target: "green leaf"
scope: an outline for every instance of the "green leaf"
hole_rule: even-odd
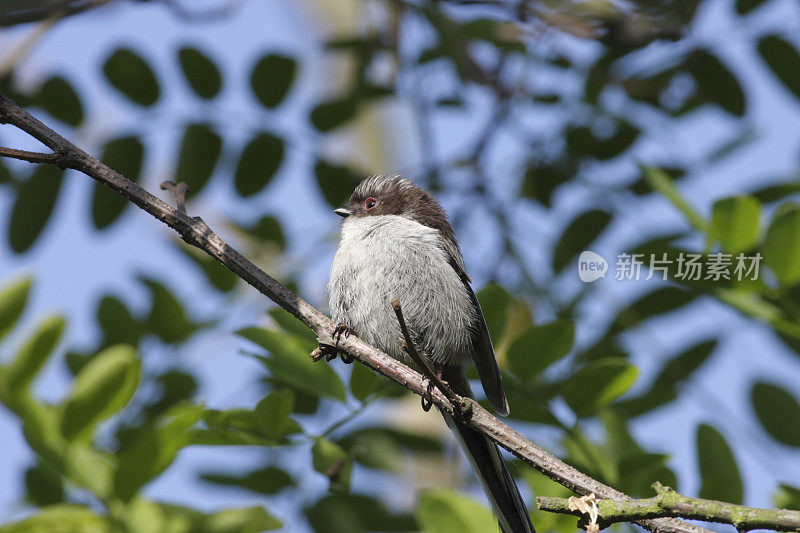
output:
[[[645,179],[652,189],[662,195],[683,213],[689,223],[696,229],[705,232],[707,225],[705,221],[683,198],[668,174],[663,170],[650,167],[641,167]]]
[[[265,107],[271,109],[279,105],[288,94],[297,72],[297,64],[295,60],[287,56],[276,54],[267,54],[259,59],[253,68],[250,79],[250,85],[258,101]]]
[[[63,332],[65,325],[64,319],[60,317],[52,317],[43,321],[32,335],[26,341],[19,350],[14,358],[10,363],[6,370],[5,378],[9,391],[13,393],[27,389],[30,384],[44,365],[57,346]]]
[[[733,453],[722,435],[709,425],[702,424],[697,427],[696,442],[698,457],[698,465],[702,482],[699,494],[699,498],[713,499],[738,504],[742,503],[743,493],[743,486]]]
[[[352,366],[349,385],[351,392],[356,399],[362,402],[379,389],[382,383],[381,377],[363,364],[357,363]]]
[[[717,57],[705,50],[700,49],[694,51],[689,57],[686,63],[689,71],[696,80],[699,93],[710,101],[715,103],[728,112],[737,116],[743,116],[745,111],[745,96],[736,78]]]
[[[345,401],[345,391],[342,382],[330,366],[313,362],[305,348],[301,342],[279,331],[256,328],[247,328],[235,332],[239,335],[259,345],[271,353],[269,357],[258,357],[268,368],[275,378],[311,394],[331,397],[340,401]]]
[[[800,280],[800,205],[792,202],[781,205],[774,215],[765,236],[762,248],[764,262],[774,273],[780,282],[785,285],[790,285]]]
[[[269,530],[281,528],[283,524],[277,519],[269,514],[260,506],[253,507],[228,509],[210,515],[203,520],[201,533],[258,533]]]
[[[144,157],[144,147],[138,137],[130,136],[111,140],[103,147],[101,159],[105,164],[133,182],[137,182],[140,176]],[[92,219],[96,229],[103,229],[109,226],[117,219],[129,202],[126,198],[112,191],[102,184],[94,182],[92,205]]]
[[[202,408],[194,405],[177,405],[161,416],[149,427],[136,442],[118,455],[119,465],[114,475],[114,491],[117,496],[126,501],[131,499],[143,486],[162,472],[170,465],[183,447],[191,443],[191,434],[189,430],[199,421],[202,414]]]
[[[60,504],[43,508],[39,512],[20,521],[0,526],[0,533],[107,533],[115,530],[109,519],[98,516],[82,506],[71,504]]]
[[[580,369],[567,380],[562,387],[561,394],[568,405],[579,417],[590,415],[601,407],[607,405],[627,391],[633,384],[638,374],[638,370],[623,358],[605,358],[593,361]]]
[[[126,344],[134,346],[138,344],[141,333],[141,328],[124,303],[115,297],[108,295],[104,295],[99,301],[96,314],[98,324],[103,334],[101,343],[103,348],[115,344]]]
[[[420,496],[415,515],[423,531],[427,533],[482,533],[498,531],[497,523],[492,513],[487,509],[473,500],[453,491],[445,489],[437,489],[423,492]]]
[[[390,432],[366,429],[368,430],[354,432],[340,439],[338,443],[351,454],[354,460],[367,467],[397,473],[401,472],[404,464],[405,454],[400,444]]]
[[[15,326],[22,314],[26,306],[32,282],[31,278],[26,277],[7,284],[0,289],[0,341]]]
[[[323,160],[318,160],[313,168],[319,189],[330,206],[337,207],[341,206],[353,189],[360,183],[362,176],[348,167],[334,164]]]
[[[202,270],[210,284],[219,291],[227,292],[236,287],[239,279],[236,275],[218,261],[207,254],[193,247],[188,247],[179,242],[178,248],[182,253]]]
[[[721,244],[724,251],[732,253],[741,252],[751,249],[756,243],[758,236],[760,205],[756,199],[750,196],[740,196],[722,199],[714,203],[710,231],[710,236]]]
[[[67,479],[76,486],[87,489],[101,499],[106,499],[111,495],[112,491],[113,464],[108,454],[99,452],[87,442],[77,441],[67,446],[64,455],[64,469]]]
[[[20,184],[18,190],[18,195],[13,207],[8,229],[10,247],[16,253],[21,253],[29,249],[41,233],[47,224],[53,211],[60,188],[63,181],[63,172],[54,165],[41,164],[35,167],[29,179]]]
[[[309,119],[314,128],[321,132],[327,132],[339,127],[350,121],[356,116],[358,109],[357,100],[352,96],[348,96],[323,102],[315,106],[310,112]]]
[[[365,533],[377,531],[411,532],[419,530],[412,517],[407,514],[391,513],[382,502],[375,498],[362,495],[338,493],[325,496],[314,503],[306,511],[307,518],[316,533]]]
[[[160,96],[160,90],[157,79],[147,62],[135,52],[127,48],[117,48],[106,60],[103,67],[103,71],[106,78],[113,87],[122,93],[131,101],[142,106],[149,106],[154,104]]]
[[[283,470],[274,466],[267,466],[242,475],[230,475],[228,471],[222,472],[204,472],[199,476],[203,481],[214,484],[232,487],[241,487],[256,493],[269,495],[273,495],[278,493],[284,489],[296,485],[291,476]]]
[[[268,437],[274,440],[278,440],[285,434],[285,430],[289,427],[289,416],[292,412],[294,407],[295,399],[294,393],[288,389],[280,389],[272,392],[258,403],[255,409],[256,421],[261,431]]]
[[[513,373],[523,380],[527,381],[537,376],[550,365],[568,354],[574,343],[574,326],[572,322],[567,320],[557,320],[546,324],[532,327],[513,341],[508,350],[507,357],[510,366]]]
[[[151,294],[151,303],[150,312],[144,324],[146,329],[154,333],[166,343],[176,343],[185,341],[201,324],[195,324],[188,318],[182,305],[172,293],[162,284],[154,280],[146,278],[141,278],[142,282],[146,284]]]
[[[317,345],[316,336],[313,331],[296,317],[284,309],[278,306],[271,308],[268,312],[269,316],[276,322],[281,329],[294,336],[307,340],[311,349]]]
[[[236,188],[240,195],[247,197],[261,190],[270,183],[282,163],[284,156],[284,140],[272,134],[262,132],[253,138],[245,147],[241,155],[235,172],[234,181]]]
[[[27,501],[39,507],[43,507],[59,503],[64,500],[64,485],[60,474],[54,467],[43,461],[40,461],[27,469],[24,476],[26,497]]]
[[[778,485],[778,489],[773,497],[774,507],[780,509],[785,509],[800,510],[800,489],[786,484],[782,483]]]
[[[559,272],[568,265],[571,260],[590,245],[604,230],[611,220],[611,216],[603,210],[590,210],[579,215],[569,223],[562,233],[553,251],[552,266],[555,272]]]
[[[71,85],[63,77],[57,76],[48,79],[40,88],[36,96],[34,101],[53,117],[71,126],[77,126],[83,121],[84,115],[81,102],[77,94]]]
[[[317,438],[312,448],[313,466],[316,471],[326,476],[330,482],[330,490],[334,492],[345,492],[349,490],[352,462],[350,456],[338,445],[324,438]]]
[[[180,145],[177,166],[175,172],[175,179],[179,182],[185,182],[189,187],[188,197],[199,194],[211,177],[220,157],[222,145],[222,139],[208,124],[196,123],[187,125]]]
[[[508,321],[509,310],[513,300],[512,296],[502,287],[496,283],[491,282],[485,285],[476,295],[483,313],[486,324],[491,338],[494,342],[499,344],[505,330],[506,325]]]
[[[800,98],[800,55],[793,45],[788,42],[781,37],[773,34],[761,38],[758,43],[757,48],[759,53],[768,66],[772,71],[783,83],[786,88],[794,94],[795,98]]]
[[[211,59],[199,50],[193,47],[185,46],[179,49],[178,54],[179,62],[183,73],[192,90],[200,97],[204,99],[210,99],[217,95],[220,90],[222,82],[219,70]]]
[[[757,8],[764,3],[764,0],[736,0],[735,8],[737,13],[740,15],[744,15]]]
[[[104,419],[122,409],[132,397],[138,384],[140,366],[136,352],[131,346],[119,345],[108,348],[95,356],[81,371],[74,380],[71,390],[64,404],[61,422],[61,431],[67,439],[84,438],[91,438],[95,426]]]
[[[252,237],[256,239],[273,243],[278,246],[278,249],[282,251],[285,245],[285,238],[280,223],[275,217],[269,216],[264,216],[253,225],[248,226],[238,225],[239,228],[247,233]]]
[[[800,447],[800,405],[797,401],[788,391],[774,384],[763,382],[756,382],[751,389],[751,401],[757,417],[765,431],[775,440],[789,446]]]

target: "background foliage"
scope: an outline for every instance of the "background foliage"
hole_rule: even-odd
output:
[[[50,22],[12,25],[23,8],[0,10],[4,44],[1,89],[80,146],[152,191],[166,178],[190,184],[190,209],[311,302],[324,306],[324,282],[338,223],[330,213],[363,175],[399,171],[437,193],[452,217],[481,300],[509,392],[510,423],[588,474],[635,496],[648,496],[656,479],[689,494],[734,502],[800,508],[800,489],[796,488],[800,423],[797,380],[800,348],[800,215],[796,128],[800,90],[796,3],[758,0],[456,2],[378,0],[233,5],[193,13],[173,2],[115,3]],[[425,414],[402,391],[360,367],[310,363],[314,337],[300,324],[104,188],[56,168],[0,160],[0,210],[3,214],[0,397],[14,435],[4,467],[17,490],[8,492],[1,531],[258,531],[283,527],[293,531],[483,531],[494,521],[436,414]],[[676,258],[681,253],[762,253],[764,269],[756,282],[668,280],[614,281],[614,257],[624,251]],[[607,278],[583,285],[575,275],[577,254],[588,247],[611,260]],[[566,495],[566,491],[521,464],[514,464],[528,503],[533,495]],[[534,514],[538,531],[574,529],[574,518]],[[104,24],[125,35],[58,50]],[[3,146],[25,147],[26,139],[0,128]]]

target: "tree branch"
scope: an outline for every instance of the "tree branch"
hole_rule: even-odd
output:
[[[652,485],[659,495],[650,498],[627,501],[601,500],[596,501],[599,512],[598,522],[603,528],[618,522],[628,522],[649,519],[678,516],[685,519],[692,519],[734,525],[739,532],[757,529],[768,529],[780,531],[800,531],[800,511],[780,509],[763,509],[704,499],[687,497],[657,482]],[[569,507],[569,499],[549,497],[537,497],[536,502],[539,510],[562,514],[581,516],[581,511]]]
[[[323,345],[334,345],[332,334],[336,326],[334,322],[253,264],[219,237],[198,217],[190,217],[167,204],[72,144],[0,93],[0,122],[9,123],[28,133],[58,154],[58,165],[81,172],[113,190],[179,233],[184,241],[206,252],[242,279],[307,325],[317,336],[318,342]],[[582,473],[528,440],[473,401],[472,414],[461,419],[463,423],[482,433],[526,463],[555,481],[579,494],[595,493],[599,498],[630,501],[630,497]],[[427,388],[419,373],[354,336],[341,338],[336,349],[347,353],[375,371],[387,377],[420,396],[427,394]],[[708,530],[671,518],[637,520],[638,525],[657,533],[702,533]],[[440,390],[431,391],[432,401],[443,411],[458,417],[458,412]]]

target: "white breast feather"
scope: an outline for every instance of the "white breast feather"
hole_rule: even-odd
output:
[[[470,298],[460,278],[449,263],[449,257],[441,246],[438,231],[403,217],[391,215],[358,218],[348,217],[343,223],[341,240],[331,267],[328,288],[329,304],[334,321],[351,325],[359,337],[398,359],[407,360],[401,348],[402,335],[390,302],[395,297],[401,302],[405,319],[417,345],[434,361],[451,365],[461,364],[468,359],[471,346],[471,329],[477,317]]]

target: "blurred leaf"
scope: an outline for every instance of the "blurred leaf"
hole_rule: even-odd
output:
[[[151,294],[150,312],[144,323],[145,328],[149,331],[154,333],[166,343],[176,343],[185,341],[196,329],[204,325],[191,322],[182,305],[166,286],[152,279],[141,277],[141,281],[147,286]]]
[[[115,297],[108,295],[104,295],[99,301],[96,314],[97,322],[103,333],[103,338],[101,342],[102,348],[115,344],[127,344],[137,346],[141,332],[141,328],[124,303]]]
[[[267,437],[277,440],[284,435],[285,430],[288,426],[289,416],[292,412],[294,407],[294,395],[291,390],[285,389],[280,389],[272,392],[259,402],[254,410],[259,428]]]
[[[353,119],[356,115],[358,110],[358,102],[353,96],[349,95],[344,97],[323,102],[315,106],[310,112],[309,119],[312,125],[318,130],[322,132],[327,132],[339,127]]]
[[[740,196],[722,199],[714,203],[710,231],[710,236],[719,242],[725,251],[731,253],[742,252],[748,250],[754,246],[758,237],[760,205],[756,199],[750,196]]]
[[[512,296],[502,287],[496,283],[490,282],[485,285],[476,295],[483,313],[486,324],[491,338],[495,343],[499,343],[503,335],[507,321],[510,306],[513,300]]]
[[[112,491],[113,461],[108,454],[99,452],[88,444],[88,442],[76,441],[67,446],[64,455],[64,470],[69,481],[76,486],[87,489],[101,499],[110,498]]]
[[[25,277],[6,284],[0,290],[0,341],[15,326],[22,314],[27,304],[29,294],[32,283],[31,278]]]
[[[117,48],[106,60],[103,66],[103,71],[106,78],[113,87],[124,94],[128,99],[137,104],[144,106],[151,106],[158,100],[160,93],[158,82],[152,70],[145,60],[135,52],[127,48]]]
[[[785,509],[800,510],[800,489],[794,487],[787,484],[782,483],[778,485],[778,489],[773,497],[774,507],[781,509]]]
[[[64,487],[62,479],[59,473],[50,465],[45,462],[39,461],[34,465],[30,466],[26,471],[24,476],[25,486],[26,500],[31,503],[39,507],[60,503],[64,500]]]
[[[311,349],[317,346],[316,337],[313,331],[296,317],[284,309],[278,306],[271,308],[268,312],[269,316],[280,326],[280,328],[294,336],[307,340]]]
[[[337,207],[341,206],[358,183],[360,183],[362,176],[345,166],[339,166],[323,160],[318,160],[315,165],[314,170],[318,186],[324,197],[330,206]]]
[[[63,181],[63,172],[54,165],[41,164],[35,167],[29,179],[21,183],[18,188],[18,195],[13,207],[8,228],[9,242],[11,249],[16,253],[21,253],[28,250],[41,233],[47,224],[53,211],[59,191]]]
[[[427,490],[421,494],[415,513],[422,530],[428,533],[484,533],[498,530],[496,520],[490,511],[473,500],[453,491],[445,489]]]
[[[374,429],[358,430],[337,441],[357,462],[369,468],[383,470],[396,473],[400,472],[405,459],[404,450],[391,432]]]
[[[351,392],[356,399],[362,402],[373,393],[379,389],[382,383],[382,378],[363,364],[357,363],[352,366],[349,383]]]
[[[675,186],[673,181],[667,173],[663,170],[650,167],[641,167],[646,181],[654,191],[658,192],[668,200],[683,213],[688,222],[696,229],[705,232],[707,224],[703,219],[683,198]]]
[[[326,476],[330,482],[330,490],[333,492],[345,492],[349,490],[352,464],[350,456],[338,445],[324,438],[317,438],[312,448],[313,466],[316,471]]]
[[[274,517],[270,515],[260,506],[253,507],[226,509],[210,515],[203,520],[202,529],[198,530],[203,533],[260,533],[264,531],[277,529],[281,528],[283,524]]]
[[[772,438],[781,443],[789,446],[800,447],[800,405],[794,397],[786,390],[772,383],[756,382],[751,389],[751,401],[757,417],[763,428]]]
[[[56,76],[50,78],[42,84],[35,98],[35,102],[45,110],[51,116],[71,126],[78,126],[83,120],[84,116],[82,104],[77,94],[71,85],[62,77]]]
[[[625,120],[616,120],[614,133],[607,137],[602,138],[596,137],[588,127],[580,126],[567,130],[566,139],[569,151],[573,158],[578,159],[583,156],[591,156],[602,161],[611,159],[619,155],[630,147],[636,140],[640,134],[640,130]]]
[[[235,332],[240,336],[259,345],[271,353],[269,357],[258,357],[268,368],[273,376],[311,394],[327,396],[345,402],[345,392],[343,384],[330,366],[313,362],[308,353],[298,340],[286,335],[279,331],[255,328],[246,328]]]
[[[198,390],[199,385],[196,378],[190,374],[179,370],[168,370],[158,375],[155,379],[155,384],[158,388],[158,394],[154,396],[148,404],[143,408],[143,412],[149,420],[158,416],[180,402],[191,400]]]
[[[288,94],[297,72],[297,64],[295,60],[287,56],[276,54],[267,54],[260,58],[254,66],[250,79],[250,85],[258,101],[266,108],[273,108],[280,104]]]
[[[176,182],[184,182],[189,186],[188,197],[198,195],[208,182],[219,160],[222,144],[222,138],[207,124],[199,123],[187,124],[181,143],[175,175]]]
[[[569,181],[570,177],[566,172],[552,165],[547,164],[539,166],[532,162],[526,169],[523,179],[520,193],[527,198],[535,199],[546,207],[551,207],[552,196],[556,189],[562,184]]]
[[[769,203],[784,199],[785,197],[800,193],[800,182],[792,182],[790,181],[764,187],[754,190],[749,194],[762,204]]]
[[[758,51],[762,58],[773,72],[783,83],[786,88],[794,94],[795,98],[800,98],[800,55],[793,45],[788,42],[781,37],[773,34],[761,38],[757,44]]]
[[[568,354],[574,343],[574,326],[572,322],[567,320],[557,320],[546,324],[531,327],[511,344],[507,352],[507,358],[513,373],[523,380],[527,381],[537,376],[550,365]]]
[[[200,97],[204,99],[210,99],[217,95],[220,90],[222,82],[219,70],[211,59],[202,52],[194,47],[184,46],[179,49],[178,53],[178,57],[182,71],[187,81],[194,92]]]
[[[766,233],[762,248],[764,262],[774,273],[780,282],[785,285],[791,285],[800,279],[800,205],[791,202],[781,205],[775,213]]]
[[[261,190],[270,183],[281,164],[284,157],[284,141],[280,138],[269,133],[260,133],[246,145],[241,155],[235,172],[234,181],[236,188],[240,195],[247,197]]]
[[[702,482],[699,494],[699,498],[713,499],[738,504],[742,502],[743,494],[743,488],[742,483],[733,453],[722,435],[712,427],[706,424],[700,424],[697,429],[696,439],[698,467]]]
[[[735,8],[737,13],[740,15],[744,15],[755,9],[761,5],[765,0],[736,0]]]
[[[285,245],[285,238],[280,223],[275,217],[269,216],[263,216],[258,222],[250,226],[246,226],[238,225],[237,227],[246,232],[252,237],[264,241],[273,243],[278,246],[279,250],[282,251]]]
[[[60,504],[42,508],[39,512],[19,521],[0,526],[0,533],[105,533],[114,531],[114,527],[108,519],[98,516],[82,506],[71,504]]]
[[[15,393],[26,389],[42,368],[55,349],[62,335],[65,325],[64,319],[60,317],[52,317],[41,322],[34,333],[24,343],[6,369],[5,379],[9,392]]]
[[[218,261],[202,251],[193,247],[188,247],[178,242],[178,249],[191,261],[201,269],[206,278],[213,287],[222,292],[227,292],[235,288],[239,279],[236,275]]]
[[[118,467],[114,475],[114,490],[116,495],[123,500],[129,500],[147,483],[170,465],[182,447],[190,443],[190,434],[188,430],[198,422],[202,413],[202,407],[190,405],[179,405],[172,408],[149,427],[136,444],[131,446],[118,455]]]
[[[399,532],[410,532],[419,530],[412,517],[406,514],[393,513],[387,509],[381,501],[369,496],[349,494],[330,494],[313,503],[306,511],[306,515],[310,524],[316,533],[366,533],[376,531]]]
[[[134,182],[139,180],[144,158],[144,147],[138,137],[130,136],[112,139],[103,146],[101,158],[102,162],[128,179]],[[92,211],[92,219],[96,229],[103,229],[109,226],[117,219],[129,202],[126,198],[112,191],[102,184],[95,182],[93,186]]]
[[[596,210],[590,210],[579,215],[570,222],[562,233],[553,251],[552,266],[556,273],[562,271],[576,255],[587,248],[604,230],[611,221],[611,216],[604,211]]]
[[[264,435],[254,411],[243,409],[233,409],[225,411],[207,410],[203,412],[203,419],[209,431],[197,429],[193,431],[190,440],[192,444],[211,445],[275,446],[285,444],[285,439],[278,441],[269,438]],[[301,430],[294,420],[288,419],[283,434],[297,433]]]
[[[580,417],[590,415],[598,409],[608,404],[626,392],[633,384],[638,374],[638,370],[623,358],[605,358],[591,362],[583,367],[574,374],[564,383],[561,393],[568,406]]]
[[[689,348],[678,355],[666,361],[657,375],[653,380],[649,390],[637,396],[618,402],[617,407],[631,416],[638,416],[671,402],[678,397],[679,385],[691,378],[693,372],[699,368],[711,355],[717,344],[717,340],[709,340],[697,344]]]
[[[267,466],[242,475],[237,476],[231,475],[227,472],[204,472],[199,477],[204,481],[218,485],[243,488],[253,492],[269,495],[273,495],[278,493],[284,489],[296,485],[291,476],[283,470],[274,466]]]
[[[689,57],[686,63],[690,72],[697,82],[699,92],[709,100],[735,116],[743,116],[745,111],[745,96],[737,79],[716,56],[705,50],[695,50]]]
[[[136,352],[131,346],[119,345],[104,350],[92,359],[81,371],[74,380],[71,390],[64,404],[61,422],[61,429],[66,439],[91,438],[94,427],[102,420],[122,409],[132,397],[138,384],[140,367]]]

